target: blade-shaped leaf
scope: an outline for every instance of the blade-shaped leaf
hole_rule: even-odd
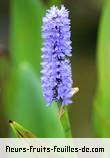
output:
[[[18,64],[23,61],[27,61],[32,64],[33,68],[34,67],[38,74],[40,73],[40,68],[41,50],[42,43],[41,34],[41,30],[42,18],[45,8],[43,4],[42,4],[40,0],[11,0],[11,19],[10,17],[11,23],[10,27],[11,29],[10,35],[11,37],[11,43],[10,41],[11,47],[11,56],[13,60],[12,60],[14,65]]]
[[[97,92],[94,105],[94,113],[93,117],[95,126],[95,130],[98,137],[110,137],[110,0],[107,0],[106,4],[104,8],[104,11],[102,15],[101,23],[99,32],[98,49],[97,59],[98,67],[98,83]]]
[[[7,99],[5,100],[6,104],[6,109],[9,119],[15,120],[18,122],[20,122],[31,131],[37,135],[39,137],[64,137],[64,131],[61,123],[57,115],[57,105],[54,103],[49,107],[46,106],[46,102],[44,101],[40,85],[41,85],[38,78],[33,70],[29,64],[24,63],[20,65],[20,67],[13,69],[13,73],[11,76],[10,81],[11,81],[8,87],[8,90],[6,87],[6,91],[5,96]]]
[[[43,98],[40,80],[39,81],[41,51],[40,51],[42,43],[41,36],[41,30],[42,16],[44,12],[45,8],[43,4],[42,4],[40,0],[11,0],[11,30],[10,34],[11,38],[10,46],[11,50],[11,67],[9,76],[9,80],[6,85],[4,95],[4,100],[6,107],[7,117],[22,123],[26,127],[34,133],[39,137],[64,137],[64,131],[61,123],[57,116],[57,105],[53,103],[52,107],[45,107],[46,103]]]
[[[22,138],[36,138],[36,136],[30,132],[30,131],[26,129],[22,126],[16,122],[14,121],[9,120],[11,121],[9,121],[11,128],[12,126],[13,131],[16,135],[17,137]]]

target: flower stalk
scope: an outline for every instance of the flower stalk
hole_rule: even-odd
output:
[[[65,132],[65,137],[72,137],[69,119],[68,116],[67,106],[64,105],[68,105],[72,103],[71,97],[78,91],[78,88],[72,88],[73,81],[72,78],[71,65],[69,57],[73,56],[72,55],[72,51],[71,42],[70,37],[71,39],[70,26],[69,11],[62,5],[60,9],[56,6],[52,6],[47,12],[44,18],[43,17],[42,34],[43,39],[42,58],[42,76],[41,80],[42,84],[43,94],[48,105],[52,105],[52,102],[57,102],[59,110],[58,114],[58,118],[60,118],[63,127]]]

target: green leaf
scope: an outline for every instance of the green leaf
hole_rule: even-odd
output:
[[[35,134],[33,134],[28,130],[24,128],[24,127],[17,123],[17,122],[9,120],[11,121],[9,121],[11,128],[12,126],[13,131],[18,138],[35,138],[37,137],[33,135]]]
[[[39,79],[30,65],[26,63],[24,63],[12,70],[12,72],[10,80],[10,84],[6,85],[5,98],[6,111],[7,113],[8,119],[17,120],[15,121],[20,122],[39,137],[65,137],[64,131],[61,123],[59,118],[57,116],[58,108],[57,110],[57,105],[54,103],[49,107],[46,106],[46,103],[43,98],[42,91],[40,85]]]
[[[41,50],[42,42],[41,35],[41,31],[42,17],[44,13],[45,8],[43,4],[42,4],[40,0],[11,0],[11,22],[10,29],[11,27],[10,36],[11,60],[9,77],[7,84],[5,84],[4,98],[5,106],[8,118],[20,122],[39,137],[65,137],[64,130],[62,125],[57,115],[58,109],[57,104],[53,103],[51,107],[46,107],[46,103],[44,100],[42,93],[40,79],[40,74]]]
[[[98,75],[98,83],[96,96],[94,104],[94,113],[93,117],[95,129],[96,135],[99,137],[110,137],[110,0],[107,0],[106,4],[105,5],[101,20],[101,22],[99,32],[98,44],[98,48],[97,53],[98,51],[97,57]]]
[[[40,0],[11,0],[11,19],[10,17],[11,25],[10,24],[11,32],[10,31],[11,40],[10,44],[11,50],[11,56],[14,66],[19,64],[20,62],[27,61],[31,64],[37,73],[40,74],[40,70],[41,52],[42,42],[41,35],[41,31],[42,17],[44,13],[45,8],[43,4],[42,4]]]
[[[48,8],[52,6],[53,5],[60,6],[63,2],[63,0],[49,0],[48,2],[48,6],[47,4]]]

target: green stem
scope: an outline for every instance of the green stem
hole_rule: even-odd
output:
[[[61,117],[61,122],[63,126],[65,133],[65,137],[68,138],[72,138],[71,128],[69,119],[68,112],[67,108],[65,108],[65,112],[64,113]]]

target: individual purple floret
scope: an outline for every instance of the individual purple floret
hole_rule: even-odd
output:
[[[42,82],[43,94],[49,106],[53,101],[59,102],[58,101],[62,102],[62,106],[67,105],[72,103],[71,96],[72,98],[72,90],[73,92],[72,86],[73,80],[72,82],[71,66],[70,62],[68,58],[72,55],[71,52],[72,48],[71,47],[70,35],[71,37],[70,30],[70,19],[67,17],[69,16],[68,12],[62,4],[61,9],[57,9],[59,8],[53,5],[47,12],[45,17],[43,18],[42,35],[44,41],[42,51],[42,79],[41,77]]]

